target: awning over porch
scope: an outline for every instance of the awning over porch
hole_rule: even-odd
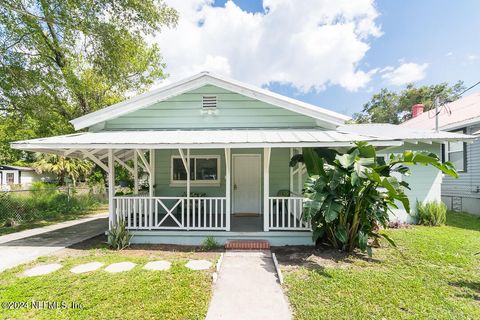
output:
[[[367,141],[376,146],[397,146],[402,144],[401,139],[384,138],[367,134],[361,134],[313,129],[298,129],[230,130],[226,129],[222,130],[163,130],[87,132],[44,138],[16,142],[12,143],[12,148],[38,152],[53,153],[75,157],[84,157],[82,150],[99,150],[95,153],[98,157],[112,149],[168,149],[189,148],[193,149],[236,148],[292,147],[349,147],[356,141]]]

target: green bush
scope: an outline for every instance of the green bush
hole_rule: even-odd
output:
[[[124,220],[120,220],[115,226],[110,225],[110,229],[107,234],[107,243],[112,249],[119,250],[126,248],[130,245],[130,241],[132,237],[131,233],[130,233],[126,227],[126,224]]]
[[[219,244],[213,236],[208,236],[202,243],[202,249],[205,251],[209,251],[214,250],[219,247]]]
[[[421,203],[417,201],[416,210],[416,215],[417,223],[423,225],[434,226],[443,225],[446,221],[446,217],[447,207],[444,203],[439,201],[427,202]]]

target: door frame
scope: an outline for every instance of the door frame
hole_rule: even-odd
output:
[[[262,193],[263,195],[262,188],[262,155],[258,153],[250,154],[238,153],[236,154],[232,154],[232,160],[231,164],[232,170],[232,176],[231,183],[230,187],[232,191],[232,208],[231,213],[232,215],[236,213],[235,210],[235,197],[236,199],[234,186],[235,182],[235,158],[244,156],[253,157],[257,158],[259,163],[258,177],[259,177],[258,181],[259,189],[258,206],[259,210],[258,214],[262,216]]]

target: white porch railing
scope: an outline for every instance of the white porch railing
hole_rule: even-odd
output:
[[[141,196],[123,197],[113,197],[115,211],[117,218],[123,218],[128,229],[165,230],[173,229],[188,230],[227,230],[226,207],[226,197],[190,197],[188,202],[188,197],[151,197]]]
[[[269,230],[311,230],[311,222],[303,220],[303,197],[269,197]]]

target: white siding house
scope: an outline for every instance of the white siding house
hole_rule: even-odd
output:
[[[273,245],[312,244],[310,223],[304,220],[301,191],[306,169],[301,165],[289,168],[290,157],[306,147],[333,148],[340,151],[347,150],[357,141],[366,141],[387,153],[404,148],[427,148],[439,151],[442,143],[468,140],[473,137],[460,134],[411,129],[390,125],[384,127],[345,125],[347,116],[207,72],[203,72],[184,80],[146,93],[71,121],[76,130],[89,129],[75,134],[15,142],[11,145],[17,149],[58,154],[71,157],[89,159],[109,173],[109,217],[112,224],[122,218],[133,233],[133,242],[154,243],[200,244],[207,236],[213,236],[222,243],[229,239],[266,239]],[[423,178],[412,180],[411,200],[439,198],[440,175],[424,167],[418,169],[417,176]],[[134,194],[130,196],[114,196],[114,163],[125,167],[135,178]],[[139,166],[148,174],[148,193],[139,193],[138,182]],[[127,165],[129,159],[133,165]]]
[[[455,179],[448,176],[444,177],[441,187],[442,200],[446,203],[449,209],[457,211],[463,211],[475,214],[480,215],[480,140],[476,140],[472,143],[460,142],[448,142],[443,145],[442,152],[442,156],[444,160],[453,162],[459,173],[459,178]],[[438,128],[445,131],[465,134],[479,136],[480,132],[480,91],[445,105],[440,109],[438,120]],[[435,129],[435,117],[433,111],[422,112],[418,115],[402,124],[403,127],[426,129]]]
[[[19,186],[23,188],[28,188],[33,182],[38,181],[45,181],[49,179],[49,177],[42,175],[37,174],[32,168],[26,167],[6,165],[0,165],[0,189],[7,190],[14,186]]]

